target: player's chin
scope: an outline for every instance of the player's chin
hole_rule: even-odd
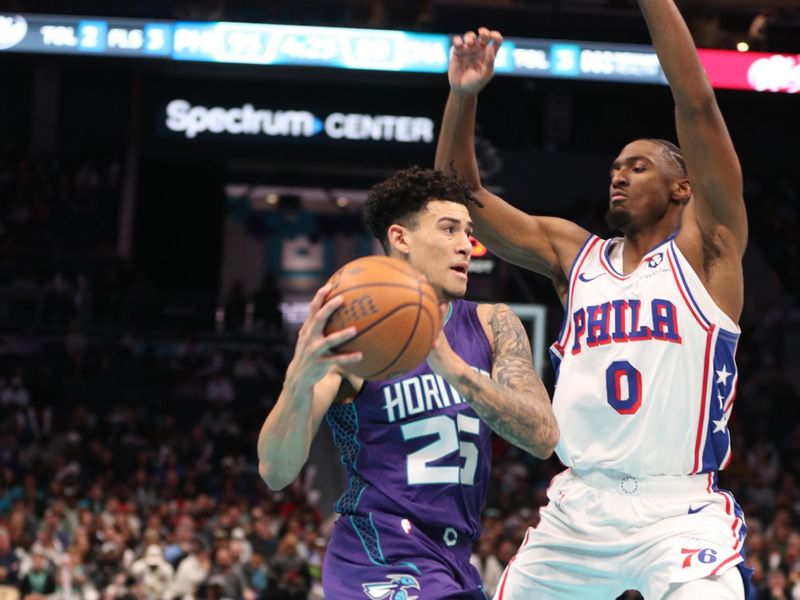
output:
[[[448,297],[448,299],[456,299],[461,298],[465,296],[467,290],[467,286],[466,281],[460,282],[453,283],[445,287],[443,291]]]

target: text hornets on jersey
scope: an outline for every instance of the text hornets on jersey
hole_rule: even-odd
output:
[[[408,416],[415,416],[433,410],[447,407],[466,402],[461,395],[439,375],[430,373],[403,379],[383,389],[385,403],[383,407],[386,412],[388,422],[392,423],[399,419],[404,419]],[[472,367],[477,371],[487,376],[491,375],[483,369]]]

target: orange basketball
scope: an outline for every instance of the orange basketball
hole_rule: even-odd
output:
[[[358,331],[355,337],[336,348],[337,352],[361,351],[364,355],[360,362],[345,367],[350,372],[365,379],[380,381],[394,378],[416,368],[430,351],[441,327],[441,319],[437,297],[432,288],[413,267],[398,259],[382,256],[370,256],[351,261],[332,275],[329,281],[333,286],[326,299],[339,295],[343,295],[343,303],[329,319],[323,332],[327,335],[354,325]]]

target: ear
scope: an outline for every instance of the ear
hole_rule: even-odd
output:
[[[682,178],[674,181],[671,186],[671,199],[676,201],[680,204],[685,205],[691,197],[692,193],[691,185],[688,179]]]
[[[387,231],[387,237],[390,248],[390,254],[394,251],[407,255],[410,253],[409,232],[406,228],[398,224],[392,224]]]

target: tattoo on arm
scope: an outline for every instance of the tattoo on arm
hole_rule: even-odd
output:
[[[558,439],[558,429],[549,396],[541,380],[533,369],[531,351],[526,331],[519,319],[506,305],[498,304],[491,311],[489,319],[495,342],[494,360],[492,378],[465,376],[462,382],[467,392],[466,398],[481,417],[493,430],[510,442],[539,457],[548,456]]]

